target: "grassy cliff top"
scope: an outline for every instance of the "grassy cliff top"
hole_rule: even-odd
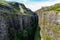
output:
[[[11,12],[13,10],[14,12],[13,13],[15,14],[16,13],[16,14],[20,14],[20,15],[34,15],[34,13],[31,10],[25,7],[25,5],[17,2],[5,2],[5,1],[0,2],[0,8],[5,8],[2,11],[4,12]],[[4,11],[4,10],[6,10]],[[7,9],[8,9],[8,10]],[[0,11],[1,11],[1,10]]]
[[[60,3],[58,3],[56,4],[51,6],[43,7],[40,9],[36,11],[53,11],[51,10],[56,11],[60,11]]]

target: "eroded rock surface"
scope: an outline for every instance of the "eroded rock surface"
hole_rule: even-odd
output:
[[[41,32],[40,36],[41,34],[41,39],[44,40],[60,40],[60,11],[59,7],[60,9],[60,4],[55,4],[57,5],[47,7],[43,7],[43,8],[37,11],[36,12],[39,17],[39,24],[41,29],[40,34]]]
[[[6,2],[0,2],[0,40],[34,40],[35,33],[36,29],[38,26],[38,16],[29,9],[28,9],[22,4],[15,2],[10,2],[12,3]]]

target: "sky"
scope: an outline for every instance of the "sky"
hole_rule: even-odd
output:
[[[46,6],[50,6],[56,4],[56,3],[60,3],[60,0],[5,0],[8,1],[15,1],[21,3],[23,3],[25,6],[33,11],[35,11],[41,8]]]

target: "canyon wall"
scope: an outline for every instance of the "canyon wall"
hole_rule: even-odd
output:
[[[40,31],[41,39],[42,40],[60,40],[60,12],[59,11],[55,11],[54,10],[50,11],[41,11],[37,12],[37,13],[39,17],[39,25],[41,29]]]
[[[37,16],[22,15],[12,14],[1,14],[0,12],[0,40],[21,40],[19,39],[24,40],[24,39],[29,40],[33,40],[35,35],[35,33],[38,23]]]
[[[38,16],[33,12],[29,9],[24,6],[23,4],[15,2],[0,2],[0,40],[34,40],[35,35],[36,31],[36,29],[38,26]]]

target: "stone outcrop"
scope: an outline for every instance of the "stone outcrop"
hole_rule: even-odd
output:
[[[41,35],[41,39],[46,40],[60,40],[60,28],[59,30],[60,26],[60,11],[59,7],[60,9],[60,4],[56,4],[54,5],[49,7],[45,7],[37,11],[36,12],[39,17],[39,24],[41,29],[40,33]]]
[[[6,2],[0,2],[0,40],[34,40],[35,33],[36,29],[38,26],[38,16],[29,9],[26,8],[23,4],[15,2],[10,2],[12,3]]]

